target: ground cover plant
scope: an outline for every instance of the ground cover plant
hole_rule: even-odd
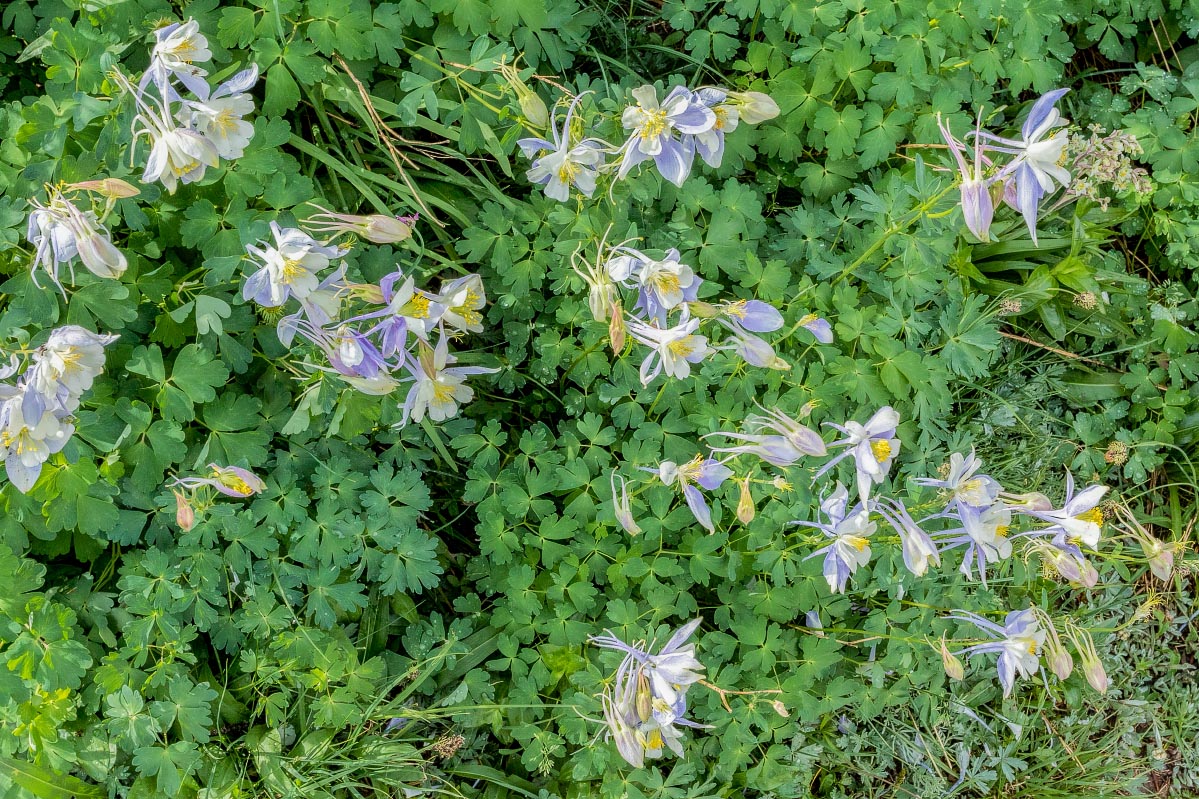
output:
[[[1199,789],[1194,528],[1199,414],[1194,255],[1199,246],[1199,8],[1186,2],[650,2],[273,0],[13,0],[0,11],[0,789],[2,797],[760,797],[1194,795]]]

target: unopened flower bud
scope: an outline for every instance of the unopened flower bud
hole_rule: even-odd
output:
[[[113,199],[122,199],[134,197],[140,194],[140,190],[123,180],[115,178],[106,178],[97,180],[86,181],[70,184],[67,188],[92,191]]]
[[[778,116],[780,111],[779,107],[775,101],[767,95],[760,92],[752,91],[748,92],[731,92],[729,96],[736,101],[739,119],[749,125],[755,125]]]
[[[640,677],[638,688],[636,695],[636,711],[638,716],[643,722],[648,720],[652,714],[652,695],[648,683],[644,677]]]
[[[957,681],[963,680],[965,675],[963,663],[949,651],[944,635],[940,643],[940,652],[945,672],[950,679]]]
[[[780,700],[774,700],[771,704],[772,708],[781,718],[789,718],[789,712],[784,703]]]
[[[619,354],[624,348],[626,340],[626,330],[622,307],[619,300],[614,300],[612,304],[611,315],[609,323],[609,337],[614,354]]]
[[[740,484],[740,496],[736,512],[738,520],[743,524],[749,524],[755,516],[756,509],[753,497],[750,488],[750,480],[747,476]]]
[[[187,532],[194,528],[195,522],[195,517],[194,510],[187,498],[181,491],[174,491],[177,506],[176,515],[176,522],[182,531]]]
[[[702,301],[687,302],[687,308],[690,312],[692,316],[699,318],[714,318],[720,315],[720,310],[715,306],[710,303]]]
[[[1000,496],[1016,509],[1046,512],[1053,510],[1053,503],[1044,494],[1037,492],[1030,492],[1019,494],[1005,493]]]
[[[402,242],[410,238],[415,224],[418,219],[417,215],[405,216],[391,216],[380,214],[374,214],[365,217],[359,232],[367,240],[376,244],[386,244]]]
[[[534,128],[542,130],[549,126],[549,110],[541,97],[524,83],[514,65],[502,64],[498,68],[505,80],[515,93],[524,119]]]

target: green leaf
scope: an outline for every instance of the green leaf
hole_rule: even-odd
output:
[[[174,797],[180,792],[183,778],[193,772],[200,763],[202,756],[195,744],[188,741],[181,741],[164,746],[149,746],[138,749],[133,756],[133,763],[140,773],[150,777],[157,776],[156,785],[158,790],[167,796]]]
[[[5,773],[6,778],[38,799],[105,799],[107,793],[99,786],[90,785],[75,777],[9,757],[0,756],[0,767]]]

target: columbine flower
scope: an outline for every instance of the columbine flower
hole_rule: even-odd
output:
[[[633,516],[630,505],[630,501],[627,491],[627,480],[613,471],[610,476],[614,514],[617,521],[629,535],[638,535],[642,531]],[[619,493],[616,487],[619,481]]]
[[[899,451],[901,443],[894,435],[899,421],[899,414],[889,406],[884,406],[871,417],[864,425],[853,421],[846,422],[845,426],[825,423],[843,433],[847,437],[827,445],[831,447],[846,446],[846,450],[832,459],[816,473],[816,477],[823,475],[844,458],[852,456],[855,462],[859,497],[863,502],[867,500],[872,486],[881,483]]]
[[[532,158],[539,153],[550,151],[534,159],[526,177],[536,185],[543,185],[546,196],[561,202],[568,201],[572,185],[587,197],[591,197],[596,187],[597,168],[602,164],[606,145],[594,139],[585,139],[572,146],[572,119],[583,94],[572,100],[560,129],[556,124],[551,125],[552,141],[539,138],[520,139],[517,143],[527,157]]]
[[[292,296],[302,301],[318,290],[321,282],[316,274],[329,267],[331,259],[343,257],[347,250],[338,247],[322,245],[306,233],[296,228],[282,228],[273,220],[270,224],[275,242],[274,246],[259,247],[247,245],[247,252],[259,260],[261,266],[246,279],[242,292],[243,298],[268,308],[281,306]]]
[[[44,270],[59,289],[63,290],[58,274],[59,266],[66,265],[71,269],[76,256],[90,272],[101,278],[119,278],[127,268],[127,259],[113,244],[109,233],[99,222],[93,211],[82,211],[56,188],[49,188],[47,205],[32,201],[33,210],[30,214],[25,235],[36,251],[32,265],[33,280],[36,285],[38,267]]]
[[[689,319],[685,311],[676,326],[664,329],[649,325],[630,317],[627,321],[629,333],[638,341],[652,348],[640,366],[640,379],[643,386],[648,386],[663,370],[669,377],[684,379],[690,376],[691,364],[699,363],[713,351],[707,344],[707,337],[695,334],[700,324],[700,319]]]
[[[68,325],[54,329],[45,343],[34,352],[32,362],[23,379],[28,390],[26,403],[35,402],[38,411],[48,408],[70,414],[78,407],[80,396],[91,387],[96,377],[102,373],[105,362],[105,347],[117,340],[118,336],[97,334],[76,325]],[[26,412],[32,407],[27,405]]]
[[[818,342],[825,344],[831,344],[834,339],[830,323],[826,320],[817,316],[816,314],[808,314],[799,321],[798,325],[806,329],[815,337]]]
[[[937,538],[943,542],[942,553],[963,545],[967,546],[960,569],[967,579],[972,579],[974,565],[978,566],[980,580],[986,587],[986,568],[988,564],[1005,559],[1011,555],[1012,545],[1007,536],[1011,523],[1011,509],[1002,503],[996,503],[988,508],[982,509],[967,505],[960,508],[958,514],[962,527],[939,534]]]
[[[880,514],[900,536],[903,558],[907,569],[916,576],[923,576],[926,572],[930,561],[940,566],[940,554],[930,535],[923,530],[913,519],[905,506],[900,500],[888,498],[875,498],[871,504],[870,509]]]
[[[456,416],[460,405],[470,402],[474,395],[473,389],[465,384],[466,378],[472,375],[495,373],[498,369],[479,367],[458,367],[450,366],[458,360],[448,352],[448,337],[442,335],[433,349],[421,341],[421,353],[414,368],[409,358],[408,368],[412,374],[413,384],[401,408],[402,415],[399,427],[410,421],[421,422],[427,413],[432,421],[442,421]]]
[[[995,179],[1011,172],[1015,207],[1024,217],[1035,245],[1037,239],[1036,226],[1039,203],[1046,194],[1053,191],[1055,182],[1063,187],[1068,186],[1071,180],[1070,173],[1060,165],[1068,142],[1068,132],[1064,129],[1051,136],[1052,131],[1068,124],[1054,105],[1069,89],[1056,89],[1041,96],[1034,104],[1021,128],[1022,140],[1007,139],[980,131],[977,135],[991,143],[984,145],[990,150],[1012,154],[1017,157]]]
[[[999,652],[997,664],[998,674],[1005,698],[1010,695],[1017,673],[1026,678],[1031,677],[1040,668],[1039,653],[1047,635],[1041,628],[1032,609],[1021,610],[1014,610],[1008,614],[1002,627],[976,614],[960,610],[956,611],[947,618],[970,622],[988,635],[999,640],[969,646],[959,653],[968,655]]]
[[[343,233],[350,233],[376,244],[394,244],[410,239],[419,215],[401,216],[392,216],[381,214],[374,214],[365,216],[336,213],[316,206],[321,212],[303,221],[305,225],[314,232],[338,234]]]
[[[1102,511],[1097,507],[1109,488],[1098,484],[1089,486],[1076,495],[1074,491],[1074,480],[1072,474],[1067,471],[1066,478],[1066,493],[1064,505],[1061,509],[1042,510],[1023,510],[1024,513],[1051,524],[1051,526],[1037,532],[1038,535],[1053,535],[1055,540],[1075,544],[1081,542],[1093,549],[1098,546],[1103,518]]]
[[[957,163],[961,179],[960,187],[961,205],[965,222],[969,230],[982,242],[989,241],[989,230],[994,214],[994,204],[990,188],[993,179],[984,179],[984,171],[991,164],[983,155],[983,140],[981,128],[981,113],[975,128],[973,162],[968,165],[964,155],[965,145],[954,137],[951,130],[938,113],[937,122],[941,134]]]
[[[838,482],[832,495],[821,503],[821,510],[828,519],[828,524],[803,520],[793,523],[818,529],[833,540],[831,544],[807,556],[805,560],[824,554],[823,574],[832,593],[844,593],[849,578],[862,566],[869,562],[871,555],[868,537],[876,531],[877,525],[869,519],[869,511],[860,503],[848,510],[848,492],[843,484]]]
[[[437,303],[444,307],[440,320],[455,330],[479,332],[483,331],[481,310],[486,306],[486,297],[481,277],[477,274],[470,274],[442,284],[440,292],[436,296]]]
[[[613,248],[614,255],[607,261],[606,270],[611,279],[639,292],[635,308],[643,310],[647,318],[653,321],[660,327],[666,324],[668,312],[686,302],[694,302],[697,298],[697,291],[703,280],[697,277],[691,267],[680,262],[680,252],[676,249],[669,249],[662,260],[657,260],[634,249],[623,247]]]
[[[245,498],[262,492],[266,487],[265,482],[246,468],[231,466],[222,466],[212,463],[207,465],[210,470],[210,477],[198,477],[176,478],[171,485],[194,489],[203,486],[211,487],[223,495],[236,498]]]
[[[1122,505],[1116,504],[1116,511],[1120,518],[1128,525],[1125,529],[1138,541],[1147,560],[1151,573],[1161,581],[1168,582],[1172,573],[1175,554],[1182,546],[1180,542],[1163,542],[1143,527],[1128,508]]]
[[[253,66],[236,74],[209,95],[205,83],[203,93],[196,92],[203,101],[185,100],[178,114],[179,121],[186,126],[201,133],[214,147],[219,156],[228,160],[240,158],[255,133],[254,126],[243,118],[254,111],[254,99],[247,93],[258,81],[258,67]]]
[[[198,22],[189,18],[186,22],[170,24],[155,31],[156,43],[151,53],[150,65],[142,80],[142,90],[152,79],[162,88],[164,95],[171,75],[175,77],[197,96],[202,96],[208,92],[206,79],[207,71],[194,65],[210,60],[211,55],[206,38],[200,33]]]
[[[731,447],[713,448],[713,452],[756,455],[772,465],[781,468],[789,467],[805,455],[820,457],[826,454],[826,445],[817,433],[779,410],[762,408],[766,416],[751,414],[745,418],[745,428],[754,432],[749,434],[721,431],[709,434],[704,437],[719,435],[731,439],[748,443]],[[761,434],[756,431],[769,430],[772,434]]]
[[[971,449],[970,455],[964,456],[960,453],[952,453],[950,457],[950,468],[946,479],[918,478],[914,481],[920,485],[941,488],[950,495],[948,510],[959,509],[964,507],[987,508],[996,502],[1002,489],[1001,485],[991,476],[985,474],[975,475],[982,467],[982,463]]]
[[[62,450],[74,431],[74,426],[49,410],[27,401],[28,386],[15,387],[0,384],[0,462],[4,462],[10,483],[21,493],[27,493],[36,484],[42,468],[49,456]]]
[[[638,104],[626,108],[622,116],[622,126],[632,134],[621,150],[622,158],[617,174],[618,180],[626,177],[633,168],[645,160],[653,158],[660,174],[678,187],[684,183],[690,171],[695,152],[674,136],[676,132],[683,134],[699,134],[710,130],[716,122],[716,114],[701,102],[684,86],[675,87],[659,105],[655,87],[647,85],[631,91]]]
[[[687,642],[702,620],[695,619],[678,630],[657,654],[651,654],[644,642],[626,643],[609,632],[588,638],[590,642],[604,648],[623,652],[625,656],[617,671],[613,684],[601,697],[607,725],[622,757],[633,766],[640,767],[646,757],[658,758],[667,747],[679,757],[683,757],[682,734],[674,725],[702,728],[707,727],[686,719],[686,692],[689,686],[701,680],[704,667],[694,656],[694,644]]]
[[[683,137],[683,145],[694,148],[709,166],[715,168],[720,166],[723,158],[726,134],[736,129],[740,118],[738,104],[729,102],[729,94],[723,89],[709,87],[700,89],[695,92],[696,101],[712,110],[715,120],[708,129],[699,133]]]
[[[708,491],[716,490],[732,474],[732,470],[718,461],[697,455],[693,460],[681,465],[671,461],[662,461],[657,471],[659,477],[666,486],[677,485],[683,494],[689,508],[699,523],[711,533],[715,532],[710,509],[703,495],[696,485]]]

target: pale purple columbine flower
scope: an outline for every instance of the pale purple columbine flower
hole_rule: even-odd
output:
[[[660,174],[676,186],[682,186],[689,174],[694,156],[694,149],[685,145],[675,134],[699,134],[710,130],[716,122],[716,114],[696,98],[695,94],[684,86],[674,87],[659,105],[656,89],[648,84],[632,91],[637,103],[625,109],[622,115],[622,126],[632,134],[620,150],[622,157],[617,174],[617,179],[624,179],[635,166],[652,157]]]
[[[829,522],[799,521],[791,523],[821,530],[825,535],[833,540],[831,544],[808,555],[805,560],[824,554],[823,574],[832,593],[844,593],[849,578],[862,566],[868,563],[872,554],[868,539],[877,529],[876,523],[870,520],[868,510],[859,502],[852,509],[848,507],[848,491],[842,483],[838,482],[832,495],[823,501],[819,507]]]
[[[809,331],[819,343],[830,344],[835,340],[830,323],[826,320],[814,314],[808,314],[799,321],[798,325]]]
[[[986,141],[985,149],[1015,155],[1015,159],[994,176],[995,181],[1011,174],[1011,197],[1007,197],[1024,217],[1034,244],[1037,240],[1036,225],[1040,200],[1055,188],[1055,182],[1062,187],[1068,186],[1071,180],[1070,172],[1060,165],[1068,140],[1068,133],[1064,129],[1050,135],[1055,128],[1061,128],[1068,124],[1054,105],[1069,89],[1056,89],[1043,95],[1035,102],[1022,126],[1020,140],[1009,139],[980,131],[975,134]]]
[[[1098,484],[1092,485],[1075,494],[1073,475],[1067,470],[1065,500],[1062,508],[1046,510],[1018,509],[1023,513],[1048,523],[1050,527],[1034,532],[1040,536],[1053,536],[1056,542],[1075,544],[1081,542],[1093,549],[1097,547],[1100,539],[1103,514],[1098,506],[1109,488]]]
[[[870,504],[870,509],[882,516],[900,536],[901,542],[902,554],[906,568],[915,576],[922,576],[926,573],[930,561],[940,566],[940,554],[930,535],[913,519],[905,505],[899,499],[876,497]]]
[[[266,308],[280,307],[291,297],[303,300],[318,289],[321,282],[317,274],[330,266],[331,259],[342,258],[348,250],[339,247],[323,245],[298,228],[283,228],[272,220],[270,225],[275,245],[260,247],[246,245],[247,252],[257,259],[259,268],[246,279],[242,292],[243,298]]]
[[[989,231],[994,215],[994,201],[991,194],[991,187],[995,178],[987,178],[983,175],[992,164],[983,154],[984,146],[981,128],[981,112],[974,133],[974,149],[972,162],[968,164],[964,154],[966,146],[954,136],[951,130],[938,113],[937,123],[942,136],[957,163],[961,181],[960,185],[961,205],[965,222],[969,230],[982,242],[989,241]]]
[[[687,707],[685,695],[690,685],[700,681],[705,667],[694,656],[694,643],[686,643],[702,621],[696,618],[676,631],[657,654],[652,654],[643,640],[629,645],[607,630],[603,635],[588,637],[590,642],[600,647],[625,653],[613,683],[601,697],[606,723],[622,757],[634,767],[642,767],[645,758],[660,758],[666,748],[683,758],[682,734],[676,725],[701,729],[710,728],[685,718]]]
[[[948,512],[964,507],[987,508],[995,503],[1003,489],[999,482],[987,474],[976,474],[982,467],[982,461],[978,459],[972,449],[968,456],[956,452],[951,454],[949,472],[945,479],[925,478],[918,478],[913,481],[919,485],[938,488],[949,494]]]
[[[236,498],[245,498],[262,492],[266,487],[265,482],[246,468],[232,466],[222,466],[212,463],[207,465],[210,470],[210,477],[196,477],[176,478],[170,485],[193,489],[204,486],[212,488],[224,495]]]
[[[1012,544],[1008,537],[1011,521],[1012,509],[999,501],[987,508],[979,508],[968,505],[959,506],[954,513],[942,514],[951,518],[957,518],[962,526],[936,534],[936,538],[941,544],[941,553],[963,546],[966,548],[960,570],[967,579],[973,579],[973,567],[977,565],[981,583],[986,586],[986,568],[988,564],[1004,560],[1012,554]]]
[[[779,468],[788,468],[804,456],[822,457],[827,453],[826,445],[818,433],[779,410],[762,408],[766,416],[751,414],[745,417],[744,426],[750,433],[719,431],[705,435],[704,438],[717,435],[747,443],[731,447],[713,448],[713,452],[754,455]],[[772,431],[766,435],[759,432],[763,430]]]
[[[852,456],[855,463],[857,486],[860,500],[864,502],[869,498],[871,487],[881,483],[899,451],[901,443],[895,436],[899,415],[892,407],[884,406],[873,415],[864,425],[850,420],[843,426],[831,423],[825,423],[843,433],[846,437],[831,443],[827,447],[846,447],[845,451],[833,458],[816,473],[817,478],[829,471],[844,458]]]
[[[646,324],[632,317],[627,319],[628,331],[639,342],[652,348],[642,363],[640,369],[640,380],[643,386],[647,386],[662,372],[675,379],[684,379],[690,376],[691,365],[702,362],[713,350],[709,347],[705,336],[696,334],[700,324],[700,319],[689,319],[685,311],[676,326],[665,329]]]
[[[773,368],[781,364],[771,343],[754,334],[778,330],[783,324],[782,316],[773,306],[758,300],[739,300],[726,302],[716,307],[717,314],[716,321],[732,333],[733,344],[731,348],[749,364],[760,367]]]
[[[689,508],[699,524],[711,533],[715,532],[710,508],[700,488],[709,491],[717,490],[732,474],[732,470],[719,461],[698,455],[686,464],[677,464],[672,461],[663,461],[656,471],[665,486],[676,486],[682,493]]]
[[[613,470],[610,475],[614,516],[622,528],[630,535],[634,536],[640,534],[641,530],[632,513],[627,488],[627,482],[624,477],[619,475]],[[619,481],[619,492],[616,486]]]
[[[621,246],[612,248],[612,254],[606,263],[606,271],[610,279],[639,292],[634,308],[643,311],[646,317],[660,327],[666,326],[668,312],[687,302],[695,302],[702,279],[696,276],[693,268],[680,262],[680,252],[676,249],[670,248],[661,260],[655,259],[635,249]]]
[[[413,278],[397,271],[387,275],[378,283],[384,307],[380,310],[355,317],[349,321],[362,321],[374,319],[383,319],[369,332],[380,335],[380,350],[385,357],[391,358],[396,354],[407,349],[407,337],[410,332],[421,342],[428,342],[430,334],[447,309],[439,297],[416,288]]]
[[[525,156],[533,160],[526,176],[532,184],[544,186],[546,197],[562,202],[568,201],[572,185],[586,197],[591,197],[596,187],[597,169],[602,166],[606,145],[598,140],[588,138],[572,145],[571,124],[576,110],[584,95],[579,95],[570,104],[561,127],[557,126],[556,114],[550,125],[552,141],[539,138],[526,138],[516,141]],[[538,153],[546,153],[535,158]]]
[[[998,676],[1006,699],[1010,694],[1017,674],[1025,678],[1033,676],[1040,669],[1040,651],[1047,635],[1041,627],[1033,610],[1029,608],[1025,610],[1015,610],[1008,613],[1002,627],[974,613],[956,609],[948,618],[971,623],[995,640],[967,647],[957,654],[973,655],[987,653],[999,653],[997,664]]]
[[[56,188],[49,188],[46,206],[34,200],[29,202],[33,207],[28,220],[26,236],[35,251],[31,269],[33,282],[37,285],[37,272],[39,267],[47,273],[56,287],[66,295],[57,272],[61,265],[67,265],[74,280],[73,262],[77,257],[90,272],[101,278],[119,278],[127,268],[127,259],[112,243],[110,233],[99,222],[93,211],[82,211]]]
[[[253,65],[236,74],[209,93],[207,84],[203,82],[203,93],[192,90],[201,100],[184,100],[176,118],[186,127],[197,131],[212,143],[220,157],[229,160],[241,157],[255,133],[254,125],[244,119],[255,109],[253,98],[247,93],[258,81],[258,66]]]

